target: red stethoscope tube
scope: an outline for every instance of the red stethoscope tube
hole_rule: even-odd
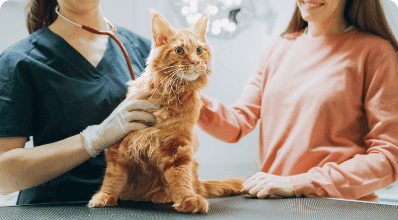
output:
[[[117,42],[123,53],[127,63],[132,79],[135,80],[135,75],[129,57],[125,48],[121,42],[117,37],[115,33],[116,33],[116,27],[115,27],[109,23],[111,25],[112,29],[111,31],[99,31],[89,27],[82,25],[82,27],[83,29],[95,34],[106,35],[107,35]]]
[[[76,23],[68,19],[60,14],[58,10],[59,10],[59,6],[56,6],[55,11],[58,15],[67,21],[71,23],[84,29],[85,30],[95,34],[103,35],[107,35],[110,37],[118,44],[122,51],[127,63],[132,79],[135,80],[135,76],[131,63],[130,59],[125,48],[119,39],[117,38],[116,33],[116,27],[109,22],[106,18],[104,18],[111,27],[111,30],[109,31],[99,31],[95,29],[82,25]]]

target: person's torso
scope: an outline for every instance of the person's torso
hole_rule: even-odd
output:
[[[368,45],[382,40],[366,36],[355,29],[345,32],[319,38],[309,38],[304,35],[300,35],[287,40],[282,38],[271,53],[270,58],[263,62],[267,62],[267,73],[266,82],[264,79],[261,106],[260,160],[262,167],[262,171],[280,175],[292,175],[306,172],[313,167],[319,167],[328,162],[342,163],[357,154],[364,154],[367,148],[364,139],[369,130],[363,104],[364,92],[364,80],[370,69],[368,64],[370,60],[375,64],[384,58],[375,52],[375,46]]]
[[[31,75],[34,101],[33,134],[34,145],[38,146],[58,141],[77,134],[90,125],[100,124],[126,96],[127,88],[127,82],[132,79],[123,54],[116,42],[109,38],[106,50],[99,64],[95,67],[65,41],[46,27],[32,34],[30,41],[34,46],[27,56],[26,60],[32,68]],[[102,155],[90,159],[74,169],[59,177],[49,182],[33,188],[22,191],[19,197],[18,204],[45,202],[72,201],[87,200],[98,188],[102,182],[105,166],[104,155]],[[145,60],[149,52],[150,42],[129,32],[122,28],[116,33],[128,52],[136,77],[145,69]]]

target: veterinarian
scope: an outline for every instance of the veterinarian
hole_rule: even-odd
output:
[[[374,192],[392,184],[398,179],[398,67],[397,58],[398,44],[389,27],[380,1],[370,0],[297,0],[296,8],[287,30],[262,52],[255,70],[243,90],[241,97],[232,106],[225,106],[219,101],[211,97],[201,96],[204,103],[198,124],[204,131],[217,138],[226,142],[236,142],[253,130],[260,119],[260,135],[259,152],[261,171],[251,177],[243,183],[243,191],[257,198],[282,197],[324,197],[350,199],[377,202],[378,198]]]
[[[124,101],[127,90],[127,82],[132,79],[123,54],[117,43],[106,36],[93,34],[67,21],[56,14],[55,9],[59,4],[59,13],[75,23],[103,31],[109,30],[110,26],[103,17],[100,1],[32,0],[28,3],[26,22],[30,36],[4,51],[0,57],[0,193],[4,195],[20,190],[17,204],[48,203],[52,202],[89,201],[102,183],[105,166],[102,150],[115,144],[131,131],[148,127],[144,124],[133,122],[137,120],[156,122],[154,115],[140,111],[148,103],[137,101]],[[149,54],[151,42],[123,28],[118,27],[116,34],[126,49],[136,76],[144,70],[146,59]],[[29,136],[33,136],[34,148],[24,149]]]

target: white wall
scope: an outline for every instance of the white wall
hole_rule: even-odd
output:
[[[28,36],[28,32],[25,25],[24,12],[24,7],[27,1],[28,0],[16,0],[18,1],[5,2],[0,9],[0,53],[5,49],[22,39]]]
[[[383,5],[386,15],[387,19],[392,30],[396,38],[398,38],[398,0],[383,0]]]

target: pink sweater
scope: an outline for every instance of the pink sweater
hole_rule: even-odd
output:
[[[275,40],[260,56],[255,70],[244,88],[241,96],[233,105],[226,107],[220,101],[203,95],[201,99],[205,102],[197,125],[214,137],[227,142],[236,142],[255,128],[257,122],[260,118],[260,143],[259,150],[260,164],[263,172],[289,177],[296,191],[296,197],[305,196],[326,197],[375,201],[379,200],[373,192],[390,185],[398,179],[398,65],[392,45],[386,40],[353,29],[349,31],[315,38],[299,33],[286,35]]]

